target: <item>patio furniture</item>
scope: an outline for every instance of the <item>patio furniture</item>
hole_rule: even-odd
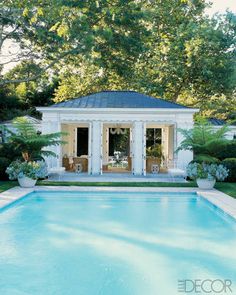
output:
[[[109,161],[108,163],[104,162],[103,165],[103,171],[108,171],[108,169]]]
[[[182,178],[186,179],[187,175],[186,174],[186,164],[182,162],[177,163],[177,161],[175,160],[169,160],[167,165],[168,169],[168,172],[173,182],[174,180],[175,182],[176,178]]]
[[[55,167],[48,169],[48,174],[49,178],[53,175],[58,176],[58,180],[61,180],[61,175],[64,174],[65,170],[65,167]]]
[[[63,157],[62,162],[62,166],[65,167],[66,172],[67,171],[73,171],[73,163],[74,165],[73,161],[73,156],[71,160],[71,157]]]
[[[71,170],[73,170],[74,160],[73,161],[73,156],[69,156],[68,160],[69,164],[70,171]]]
[[[146,172],[148,173],[152,173],[152,165],[158,165],[160,168],[161,163],[161,159],[154,157],[147,157],[146,160]]]
[[[79,164],[75,164],[75,172],[77,173],[81,173],[83,171],[83,167],[81,163],[77,163]]]
[[[116,162],[114,157],[110,156],[112,157],[109,157],[109,160],[108,165],[111,165],[113,167],[114,166]]]
[[[179,168],[171,168],[167,170],[169,171],[168,172],[170,176],[172,181],[175,182],[176,180],[176,178],[184,178],[184,179],[186,178],[186,174],[185,170],[183,170]]]
[[[77,164],[81,164],[82,166],[82,171],[80,172],[87,172],[88,170],[88,159],[84,156],[80,156],[82,157],[74,157],[74,162],[75,166]]]
[[[80,156],[82,157],[73,157],[73,163],[70,158],[71,157],[63,157],[62,164],[63,162],[63,167],[65,167],[65,170],[68,171],[77,171],[76,165],[79,164],[83,165],[82,166],[82,172],[87,172],[88,170],[88,159],[84,156]]]

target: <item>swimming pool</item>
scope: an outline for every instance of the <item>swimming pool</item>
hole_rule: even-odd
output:
[[[180,281],[187,280],[212,280],[216,279],[227,280],[232,280],[233,295],[236,293],[236,222],[196,194],[186,193],[169,193],[81,192],[33,192],[14,204],[0,211],[0,294],[9,295],[78,295],[82,294],[91,295],[101,294],[138,295],[169,295],[178,294]]]

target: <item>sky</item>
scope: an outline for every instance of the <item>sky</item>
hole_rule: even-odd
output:
[[[208,1],[212,3],[212,6],[206,10],[206,14],[207,14],[210,16],[218,12],[221,13],[223,13],[228,9],[235,13],[236,13],[236,0],[210,0]],[[8,60],[7,55],[9,54],[9,50],[12,53],[17,53],[17,52],[19,49],[17,45],[7,41],[2,51],[2,56],[0,56],[1,60],[5,62],[6,61]],[[15,66],[15,63],[11,63],[6,65],[3,70],[3,73],[7,72],[7,71]]]
[[[212,6],[211,8],[206,11],[208,13],[206,14],[212,15],[217,12],[223,13],[225,12],[227,8],[235,13],[236,13],[236,0],[211,0]]]

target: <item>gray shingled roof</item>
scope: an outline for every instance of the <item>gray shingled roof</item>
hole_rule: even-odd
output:
[[[133,91],[103,91],[101,92],[95,93],[85,96],[78,98],[72,99],[67,101],[52,105],[51,108],[171,108],[175,109],[178,108],[187,108],[181,105],[164,100],[159,98],[155,98],[150,96]]]

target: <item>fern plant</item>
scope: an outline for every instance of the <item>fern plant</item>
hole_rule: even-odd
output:
[[[28,119],[23,117],[18,117],[13,122],[13,127],[15,131],[8,129],[6,130],[9,134],[8,142],[14,145],[15,150],[19,151],[21,154],[23,159],[28,162],[34,160],[40,160],[45,157],[52,156],[58,156],[53,152],[45,148],[52,146],[63,144],[65,143],[61,138],[64,133],[59,132],[55,133],[47,134],[42,134],[38,132],[32,123]]]
[[[202,162],[211,163],[218,162],[217,153],[217,149],[221,146],[229,142],[226,138],[226,134],[229,129],[227,124],[223,126],[216,130],[214,128],[209,122],[204,119],[198,119],[193,128],[191,129],[179,129],[179,132],[185,137],[176,151],[177,152],[181,150],[188,150],[193,151],[194,155],[194,161],[202,163]]]

